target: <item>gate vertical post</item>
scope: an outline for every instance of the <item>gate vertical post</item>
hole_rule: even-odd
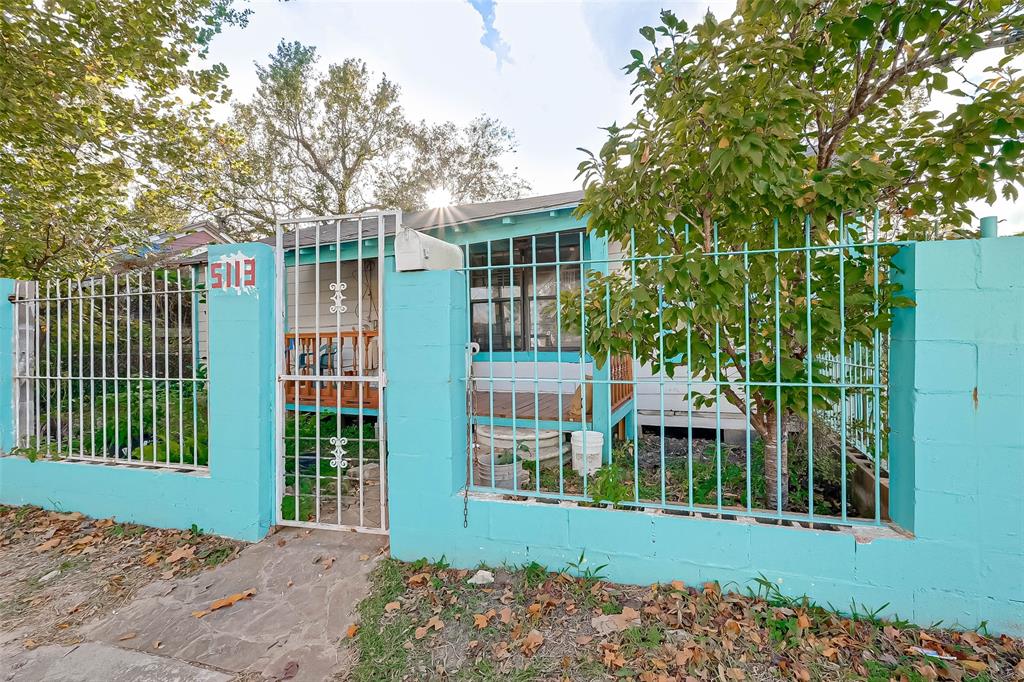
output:
[[[275,266],[274,249],[266,243],[214,245],[210,246],[207,276],[209,321],[209,438],[211,474],[234,491],[233,502],[255,526],[250,535],[261,538],[275,522],[275,415],[276,395]]]
[[[394,272],[394,259],[388,257],[385,284],[387,307],[384,317],[386,334],[385,355],[388,378],[386,394],[388,427],[388,480],[391,548],[393,556],[404,559],[419,558],[430,546],[437,547],[434,536],[462,516],[462,502],[458,493],[466,483],[467,463],[466,343],[468,338],[466,273],[459,271]]]

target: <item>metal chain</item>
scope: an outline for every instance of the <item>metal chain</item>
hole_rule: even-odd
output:
[[[466,343],[466,387],[467,429],[467,461],[466,480],[463,497],[463,527],[468,529],[468,508],[469,490],[472,478],[474,444],[472,437],[472,422],[473,390],[472,373],[473,357],[479,350],[479,344],[474,342]]]

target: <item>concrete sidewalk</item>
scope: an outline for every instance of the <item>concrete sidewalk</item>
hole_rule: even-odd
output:
[[[343,676],[350,664],[343,645],[348,625],[355,621],[355,606],[368,591],[368,576],[388,542],[384,537],[332,531],[309,531],[289,527],[244,550],[234,561],[186,579],[154,582],[142,589],[126,607],[83,628],[85,643],[73,646],[48,646],[29,651],[11,649],[0,652],[0,680],[52,680],[61,682],[138,680],[196,682],[218,682],[236,679],[303,680],[318,681]],[[252,589],[254,596],[197,618],[193,613],[207,610],[217,600]]]

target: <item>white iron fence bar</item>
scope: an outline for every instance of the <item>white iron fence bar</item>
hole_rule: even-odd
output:
[[[378,483],[380,503],[380,529],[385,532],[388,527],[387,496],[387,480],[386,403],[385,399],[386,381],[384,354],[385,335],[384,330],[384,257],[385,235],[385,215],[378,216],[375,267],[377,286],[377,363],[378,392],[377,437],[377,453],[379,477]],[[393,214],[396,235],[402,224],[402,215],[400,211]]]
[[[362,376],[366,375],[365,356],[363,348],[363,222],[360,218],[356,226],[356,275],[357,291],[356,314],[356,348],[354,353],[355,373]],[[357,406],[358,466],[358,517],[360,526],[365,526],[365,484],[364,439],[364,410],[363,406],[365,383],[361,382],[357,384],[358,401]]]
[[[339,376],[336,394],[336,406],[335,433],[336,443],[342,443],[342,393],[343,384],[339,382],[342,371],[343,359],[341,345],[342,314],[343,310],[340,304],[336,304],[333,308],[335,315],[335,331],[337,335],[338,349],[338,356],[335,366],[335,371]],[[335,514],[335,523],[340,526],[342,513],[342,491],[344,466],[342,461],[336,460],[334,468],[335,483],[336,487],[335,494],[336,507]],[[335,269],[334,280],[339,288],[344,280],[341,265],[341,221],[336,221],[334,252],[335,256]]]
[[[320,274],[321,269],[320,256],[320,225],[315,225],[315,238],[314,257],[312,267],[314,278],[313,288],[314,296],[314,343],[313,347],[314,365],[318,374],[323,372],[325,356],[329,358],[329,349],[321,348],[320,325]],[[315,424],[315,456],[314,489],[315,521],[320,523],[321,511],[321,465],[322,461],[321,444],[321,396],[323,384],[316,382],[313,386],[314,390],[316,415]],[[295,317],[299,318],[298,309]]]
[[[122,459],[127,463],[165,464],[186,468],[200,468],[206,464],[198,455],[199,442],[206,442],[203,424],[195,418],[191,434],[186,431],[183,406],[186,385],[195,398],[206,389],[207,379],[196,375],[185,377],[185,306],[174,306],[186,289],[171,290],[171,271],[164,271],[159,280],[151,272],[148,293],[142,272],[137,276],[139,289],[133,292],[129,276],[100,277],[49,281],[44,285],[31,282],[16,283],[14,319],[17,327],[13,341],[17,348],[13,377],[16,427],[15,442],[19,448],[34,449],[38,455],[99,462]],[[191,437],[195,453],[190,463],[183,454],[184,443]],[[172,424],[175,393],[178,401],[177,435]],[[161,372],[159,338],[161,323],[163,316],[163,360]],[[146,359],[145,325],[149,324],[149,363]],[[132,373],[132,355],[138,352],[136,375]],[[134,347],[133,327],[139,332],[138,348]],[[146,429],[146,409],[155,428]],[[158,425],[161,415],[164,421],[162,436]],[[180,341],[171,343],[176,333]],[[121,354],[125,356],[123,372]]]
[[[300,382],[296,379],[293,393],[294,435],[292,486],[292,497],[294,501],[293,521],[305,521],[301,514],[302,500],[300,456],[300,415],[301,411],[300,398]],[[293,266],[294,278],[294,298],[293,319],[289,320],[289,327],[293,332],[292,340],[294,351],[292,355],[292,364],[296,375],[300,374],[301,352],[299,332],[300,280],[301,254],[299,244],[299,234],[300,230],[296,227],[294,234]]]
[[[95,367],[96,354],[95,345],[95,318],[96,314],[95,297],[90,297],[89,302],[89,363],[90,377],[89,381],[90,437],[89,449],[92,457],[96,458],[96,421],[95,378],[96,374]],[[90,290],[95,293],[95,281],[90,281]]]
[[[120,303],[118,285],[118,277],[116,273],[113,278],[113,289],[114,295],[112,328],[113,326],[113,367],[114,371],[113,382],[114,412],[113,449],[115,456],[120,455],[120,366],[119,339],[120,335],[119,324],[119,313]],[[109,456],[111,450],[105,450],[105,454]]]
[[[108,452],[108,433],[107,378],[108,373],[107,358],[107,278],[102,278],[101,321],[101,370],[103,377],[101,382],[102,428],[101,457],[106,457]]]

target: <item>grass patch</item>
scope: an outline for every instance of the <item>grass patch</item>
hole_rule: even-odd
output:
[[[610,584],[602,576],[603,566],[581,556],[556,573],[535,562],[492,569],[496,582],[478,587],[467,582],[475,571],[422,560],[408,564],[387,559],[372,574],[373,593],[358,606],[361,623],[355,639],[359,658],[350,679],[362,682],[381,680],[561,680],[585,682],[601,679],[659,680],[664,679],[932,680],[947,679],[976,682],[1013,679],[1018,666],[1024,667],[1024,645],[1017,639],[990,636],[987,632],[920,628],[860,606],[845,613],[783,594],[764,578],[745,593],[723,591],[719,584],[634,586]],[[920,653],[925,648],[956,659],[947,661]]]
[[[399,598],[404,592],[406,587],[401,564],[393,559],[384,559],[371,575],[372,595],[361,602],[358,607],[360,626],[357,636],[359,659],[352,672],[352,679],[357,682],[373,682],[400,679],[407,669],[408,653],[403,646],[412,628],[411,618],[403,613],[385,621],[385,606]]]

